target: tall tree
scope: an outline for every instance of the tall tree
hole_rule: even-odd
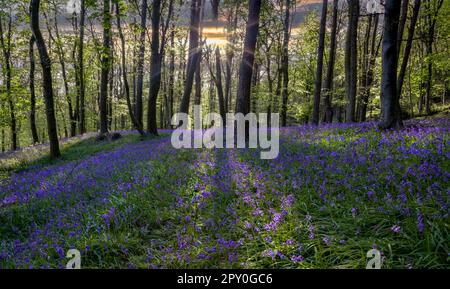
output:
[[[156,109],[157,99],[159,93],[161,81],[161,56],[159,51],[160,47],[160,28],[161,0],[154,0],[152,8],[152,31],[151,54],[150,79],[150,87],[148,103],[148,110],[147,129],[149,134],[158,135],[157,128],[156,113],[157,113]]]
[[[77,117],[79,121],[79,130],[80,134],[84,134],[86,131],[85,96],[85,91],[84,68],[84,39],[85,21],[86,9],[85,4],[85,0],[80,0],[80,23],[79,30],[78,53],[78,66],[77,64],[78,70],[78,84],[79,82],[78,89],[79,107],[77,111]]]
[[[409,0],[398,0],[402,2],[401,5],[401,11],[399,21],[397,39],[398,37],[398,47],[397,51],[399,55],[400,54],[403,37],[404,31],[404,27],[405,27],[408,14],[408,8]]]
[[[29,45],[29,49],[30,71],[30,75],[29,73],[30,81],[29,85],[30,91],[30,125],[32,136],[33,142],[34,144],[39,142],[39,139],[36,124],[36,107],[35,84],[35,62],[34,51],[35,39],[33,35],[30,38]]]
[[[414,0],[413,13],[410,21],[407,38],[404,51],[399,73],[398,75],[397,90],[397,95],[401,98],[402,93],[402,89],[408,63],[412,47],[412,44],[415,32],[415,29],[419,13],[421,4],[421,0]]]
[[[322,84],[322,77],[323,63],[324,53],[325,35],[327,12],[328,2],[327,0],[323,0],[322,7],[321,19],[320,23],[319,42],[317,52],[317,63],[315,85],[314,100],[313,109],[312,122],[314,125],[318,125],[319,121],[320,104]]]
[[[401,5],[400,1],[394,0],[386,0],[385,4],[384,27],[382,46],[382,71],[381,94],[381,117],[379,127],[383,129],[399,128],[403,126],[401,116],[399,97],[397,93],[397,73],[398,55],[397,51],[398,47],[398,28],[400,11]]]
[[[7,100],[9,105],[10,117],[11,143],[11,149],[16,151],[17,147],[17,129],[15,108],[11,92],[12,69],[11,66],[11,49],[12,27],[12,12],[10,9],[8,16],[8,27],[5,35],[3,28],[1,14],[0,17],[0,44],[2,48],[4,61],[4,65],[3,72],[6,76],[6,86]],[[5,36],[7,37],[5,42]]]
[[[110,4],[110,0],[103,0],[102,27],[103,25],[103,43],[101,57],[101,75],[100,92],[99,101],[100,123],[100,134],[102,135],[108,133],[107,99],[108,89],[108,81],[110,65],[110,60],[111,52],[110,54],[111,32],[111,23]]]
[[[44,40],[41,33],[39,25],[39,12],[40,0],[31,0],[30,5],[30,22],[31,30],[35,38],[37,47],[39,52],[42,69],[43,79],[43,89],[46,111],[47,125],[50,147],[50,156],[53,158],[57,158],[61,156],[59,146],[56,121],[54,108],[53,91],[52,80],[51,63]]]
[[[119,2],[116,2],[115,7],[116,5],[116,16],[117,26],[119,34],[119,38],[121,42],[121,66],[122,78],[127,106],[132,123],[134,127],[142,136],[145,134],[143,130],[141,125],[135,116],[132,106],[130,96],[130,89],[127,75],[126,54],[126,45],[125,38],[122,27],[121,23],[121,19],[122,13],[120,10]]]
[[[143,92],[144,63],[145,49],[146,24],[147,16],[147,9],[148,7],[147,0],[142,0],[141,7],[141,20],[140,27],[139,50],[137,64],[137,73],[136,71],[137,77],[136,95],[135,104],[135,116],[139,126],[137,130],[143,130],[143,102],[142,98]],[[159,33],[159,27],[158,30]]]
[[[346,90],[347,98],[346,121],[349,122],[355,122],[356,91],[357,93],[357,45],[359,9],[360,9],[359,0],[347,0],[348,6],[348,23],[346,39],[345,52],[345,74]]]
[[[379,54],[381,43],[381,39],[377,41],[378,28],[379,18],[379,14],[369,15],[370,26],[369,24],[369,33],[372,26],[373,26],[371,38],[370,43],[370,54],[366,60],[365,58],[365,67],[363,72],[362,89],[362,95],[361,104],[359,112],[359,120],[362,122],[366,120],[367,107],[369,102],[369,98],[371,93],[371,88],[373,84],[374,80],[374,72],[376,61],[376,59]]]
[[[201,10],[202,0],[191,0],[191,13],[190,18],[189,41],[189,52],[187,68],[185,85],[180,107],[180,112],[185,113],[189,113],[190,98],[194,79],[195,72],[199,61],[200,60],[199,45],[200,19],[201,15],[200,14]]]
[[[330,37],[329,57],[325,81],[324,85],[325,103],[325,123],[331,123],[333,118],[332,96],[333,86],[333,82],[334,70],[336,54],[336,42],[338,13],[339,1],[335,0],[333,2],[333,8],[332,25]]]
[[[281,118],[282,126],[287,126],[287,107],[289,92],[289,51],[290,29],[290,24],[291,20],[290,18],[291,0],[285,0],[285,11],[283,33],[283,43],[282,60],[282,64],[281,69],[283,80],[282,93],[282,97]]]
[[[171,118],[173,114],[174,104],[174,96],[175,74],[175,41],[175,28],[173,24],[172,27],[170,35],[170,43],[169,64],[169,70],[168,91],[168,107],[167,112],[169,123],[170,126],[170,118]]]
[[[262,0],[250,0],[249,2],[248,19],[246,27],[246,31],[242,56],[239,73],[239,80],[236,104],[236,112],[246,114],[250,113],[250,106],[251,84],[253,72],[253,67],[255,59],[255,50],[258,36],[261,5]]]
[[[59,31],[57,15],[58,15],[58,8],[55,2],[54,5],[54,13],[53,22],[56,39],[54,37],[50,26],[50,22],[45,13],[44,14],[50,39],[55,45],[58,58],[60,63],[61,69],[61,74],[63,81],[64,92],[68,106],[69,119],[70,123],[70,136],[73,137],[76,135],[76,121],[74,112],[73,108],[72,99],[70,93],[66,67],[65,54],[63,45],[63,41],[60,35]]]
[[[426,0],[425,4],[426,8],[426,21],[428,30],[427,32],[425,44],[426,50],[427,73],[426,90],[426,111],[427,115],[431,114],[432,85],[433,63],[432,55],[433,53],[433,46],[435,39],[435,30],[437,18],[439,11],[443,4],[443,0]]]

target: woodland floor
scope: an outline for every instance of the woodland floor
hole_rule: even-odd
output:
[[[384,268],[450,268],[449,196],[450,192],[450,117],[409,121],[403,130],[380,132],[373,123],[289,127],[282,129],[280,155],[276,160],[261,160],[259,151],[249,149],[177,150],[172,147],[169,133],[164,131],[160,137],[141,141],[136,134],[126,134],[117,142],[97,142],[92,138],[75,139],[62,145],[63,159],[53,163],[44,157],[42,149],[29,149],[24,153],[4,155],[0,158],[0,268],[64,268],[67,262],[66,253],[70,248],[81,250],[81,268],[366,268],[367,252],[374,247],[382,252]]]

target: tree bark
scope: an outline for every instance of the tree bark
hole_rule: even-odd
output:
[[[142,0],[141,9],[141,19],[139,45],[139,50],[137,64],[137,85],[136,89],[135,110],[135,117],[138,122],[139,126],[138,130],[143,130],[143,88],[144,66],[145,46],[146,26],[148,3],[147,5],[147,0]]]
[[[315,126],[319,124],[320,101],[321,97],[322,81],[323,59],[325,39],[325,30],[326,26],[327,10],[328,2],[327,0],[323,0],[322,8],[322,12],[320,24],[319,41],[317,52],[318,56],[316,73],[315,86],[314,100],[313,109],[312,122]]]
[[[355,122],[355,106],[356,102],[357,82],[357,35],[358,29],[359,7],[359,0],[348,0],[348,10],[349,10],[347,34],[346,38],[345,59],[345,71],[346,87],[347,99],[346,122]]]
[[[282,125],[284,128],[287,124],[287,108],[289,93],[289,51],[290,29],[290,20],[291,20],[290,16],[291,0],[285,0],[285,8],[284,27],[282,63],[282,75],[283,79],[282,96],[281,119]],[[326,16],[326,9],[325,14]]]
[[[198,48],[199,44],[200,17],[201,6],[202,0],[191,0],[190,32],[189,33],[189,54],[186,74],[186,78],[184,90],[180,107],[180,112],[185,113],[189,113],[190,98],[194,79],[195,72],[199,61],[200,55]]]
[[[219,103],[219,108],[220,114],[224,122],[225,122],[226,118],[226,114],[225,101],[223,89],[222,78],[222,67],[221,69],[222,64],[220,51],[219,47],[217,47],[215,52],[216,58],[216,75],[215,77]]]
[[[55,7],[54,20],[54,27],[56,36],[55,40],[52,34],[49,22],[47,18],[47,23],[50,39],[52,39],[55,44],[58,57],[61,67],[61,73],[63,81],[64,92],[68,106],[69,117],[70,125],[70,136],[73,137],[76,135],[76,120],[74,114],[73,105],[72,100],[70,94],[68,81],[67,76],[66,64],[65,60],[64,49],[62,45],[62,40],[60,36],[57,20],[57,7]]]
[[[329,58],[326,77],[324,85],[325,103],[325,123],[331,123],[333,118],[332,96],[333,86],[334,68],[335,64],[336,52],[336,42],[337,28],[338,10],[339,2],[338,0],[334,0],[333,3],[332,29],[331,31],[330,38]]]
[[[427,70],[426,95],[426,114],[429,115],[431,114],[431,104],[432,94],[431,89],[432,85],[433,63],[432,57],[433,51],[433,46],[435,34],[435,26],[437,19],[438,13],[443,4],[443,0],[438,0],[433,6],[431,2],[434,0],[427,0],[427,7],[428,8],[427,15],[427,20],[428,30],[426,40],[426,48]]]
[[[11,141],[11,148],[13,151],[17,149],[17,128],[14,101],[13,103],[11,92],[11,82],[12,78],[11,65],[11,47],[12,25],[12,17],[10,11],[8,23],[8,28],[6,36],[7,36],[7,41],[5,44],[4,35],[5,35],[3,29],[1,15],[0,18],[0,43],[2,47],[5,65],[6,79],[6,87],[7,99],[9,107],[10,113],[10,119]]]
[[[159,51],[160,47],[160,28],[161,0],[153,0],[152,21],[152,32],[151,55],[150,82],[150,87],[148,103],[148,110],[147,127],[148,133],[154,135],[158,135],[157,126],[157,118],[156,120],[157,109],[156,105],[161,83],[161,56]]]
[[[397,92],[397,73],[398,55],[397,51],[398,47],[398,28],[400,11],[401,5],[400,1],[394,0],[386,0],[385,4],[384,27],[382,47],[382,71],[381,94],[381,117],[379,127],[383,129],[400,128],[403,126],[401,118],[401,115],[399,99]]]
[[[366,62],[367,66],[365,70],[365,80],[363,98],[361,101],[360,117],[359,118],[361,122],[366,121],[367,107],[369,102],[369,98],[371,93],[371,89],[374,79],[374,70],[375,66],[376,58],[379,53],[381,42],[381,40],[377,42],[377,33],[379,20],[379,16],[380,15],[376,14],[372,16],[374,18],[373,22],[374,22],[373,26],[373,30],[371,40],[371,50],[368,62]]]
[[[250,0],[249,5],[248,20],[246,28],[246,33],[242,57],[239,74],[239,80],[236,104],[236,112],[239,113],[248,114],[250,110],[251,83],[253,71],[253,66],[255,58],[255,51],[259,28],[260,13],[261,7],[261,0]]]
[[[415,0],[413,10],[413,14],[410,22],[407,39],[403,55],[403,59],[401,64],[400,71],[398,76],[397,89],[399,98],[401,98],[403,85],[410,54],[411,53],[413,38],[414,38],[415,28],[417,21],[420,9],[421,4],[421,0]]]
[[[108,133],[108,113],[107,109],[108,87],[110,63],[111,22],[110,7],[110,0],[103,0],[103,24],[102,22],[103,30],[103,44],[101,56],[101,72],[100,95],[99,105],[100,117],[100,134],[102,135]]]
[[[118,3],[116,3],[116,10],[117,26],[121,43],[121,54],[122,76],[125,93],[125,95],[128,111],[134,127],[140,134],[142,136],[145,134],[140,124],[134,114],[133,108],[131,103],[130,92],[129,84],[127,75],[126,56],[126,47],[125,38],[122,30],[121,21],[121,14]]]
[[[85,18],[86,11],[85,6],[85,0],[80,0],[81,4],[80,11],[80,29],[79,33],[78,54],[78,75],[79,85],[78,89],[79,97],[79,110],[78,114],[79,122],[79,130],[80,134],[86,133],[86,126],[85,103],[85,92],[84,69],[84,40]]]
[[[35,65],[34,48],[35,40],[34,36],[30,37],[29,45],[29,49],[30,71],[30,81],[29,85],[30,91],[30,126],[32,135],[33,143],[35,144],[39,142],[39,139],[36,124],[36,107],[35,84],[35,76],[34,78],[35,70]]]
[[[409,0],[398,0],[402,2],[401,5],[401,12],[399,21],[398,32],[398,37],[397,35],[398,42],[398,46],[397,51],[399,56],[400,54],[404,32],[404,28],[406,23],[408,12],[408,8]]]
[[[60,157],[59,143],[58,140],[57,129],[54,106],[51,67],[51,62],[39,26],[39,10],[40,0],[31,0],[30,5],[30,22],[31,30],[35,38],[37,47],[40,55],[40,59],[43,73],[43,90],[46,109],[47,125],[50,147],[50,154],[51,158],[56,158]]]
[[[167,113],[169,117],[168,122],[169,120],[169,127],[170,125],[170,120],[173,114],[174,102],[174,96],[175,74],[175,30],[173,26],[172,25],[172,30],[170,36],[170,44],[169,65],[169,71],[168,92],[168,113]]]

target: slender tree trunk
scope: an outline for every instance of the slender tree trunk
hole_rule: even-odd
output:
[[[119,9],[119,5],[120,4],[116,3],[116,12],[117,26],[121,43],[121,53],[122,75],[126,101],[129,114],[132,121],[133,126],[142,136],[145,134],[141,126],[135,116],[131,102],[130,95],[130,91],[128,79],[127,75],[126,56],[126,47],[125,38],[122,30],[121,21],[121,13]]]
[[[38,143],[39,139],[36,124],[36,107],[35,84],[35,76],[34,78],[35,70],[35,65],[34,48],[35,40],[34,36],[30,36],[29,49],[30,71],[30,81],[29,85],[30,89],[30,126],[32,135],[33,143],[34,144]]]
[[[108,113],[107,109],[108,87],[108,81],[110,65],[111,61],[110,60],[111,24],[110,5],[110,0],[103,0],[103,44],[101,56],[101,72],[100,95],[99,105],[100,119],[100,134],[102,135],[108,133]]]
[[[62,46],[62,40],[60,36],[57,20],[57,14],[55,6],[54,23],[54,30],[55,28],[56,39],[53,38],[51,31],[49,22],[47,21],[48,28],[50,37],[54,42],[56,47],[57,53],[61,67],[61,73],[63,81],[64,91],[65,96],[68,106],[69,117],[70,125],[70,136],[73,137],[76,135],[76,121],[73,108],[72,99],[70,95],[69,86],[67,77],[66,62],[65,63],[64,49]]]
[[[157,126],[157,120],[156,116],[157,112],[157,98],[159,93],[161,82],[161,56],[159,52],[160,46],[160,24],[161,2],[160,0],[153,0],[152,21],[152,31],[151,54],[150,83],[150,87],[148,105],[148,110],[147,127],[148,133],[154,135],[158,135]]]
[[[226,118],[226,107],[222,81],[222,67],[221,69],[222,64],[220,51],[219,47],[217,47],[215,52],[216,58],[216,82],[218,97],[220,114],[224,122],[225,122]]]
[[[438,13],[443,4],[443,0],[438,0],[432,4],[432,0],[427,0],[427,9],[428,7],[427,16],[428,27],[427,36],[426,47],[427,71],[426,94],[426,98],[425,102],[426,108],[426,114],[429,115],[431,114],[432,86],[433,62],[432,56],[433,52],[433,46],[435,34],[435,26],[437,19]]]
[[[137,64],[137,83],[136,92],[135,115],[139,125],[139,130],[143,130],[143,102],[142,98],[143,92],[143,81],[144,73],[143,71],[144,67],[145,45],[146,26],[147,12],[147,0],[142,0],[141,11],[141,20],[139,46],[139,50]]]
[[[382,72],[381,95],[381,119],[379,125],[380,128],[384,129],[399,128],[403,126],[401,118],[401,114],[399,100],[397,93],[397,73],[398,55],[397,51],[398,47],[398,27],[401,4],[400,1],[394,0],[386,0],[385,5],[384,27],[382,55]]]
[[[285,7],[284,28],[282,60],[282,75],[283,79],[282,96],[281,119],[282,125],[283,127],[287,125],[287,108],[289,93],[289,51],[290,29],[290,23],[291,19],[290,16],[291,0],[285,0]],[[326,15],[326,9],[325,12]]]
[[[397,42],[398,40],[398,46],[397,51],[399,56],[400,54],[404,31],[404,29],[406,22],[408,14],[408,8],[409,0],[398,0],[402,2],[401,5],[401,12],[399,20],[398,31]]]
[[[226,49],[226,58],[225,65],[226,63],[225,75],[225,92],[224,90],[225,96],[225,108],[226,114],[231,107],[231,102],[232,70],[234,57],[234,53],[233,49],[235,44],[236,38],[234,34],[237,28],[237,12],[235,12],[234,18],[232,13],[230,13],[229,20],[229,26],[233,28],[231,28],[232,32],[229,32],[228,40],[229,44],[227,44]],[[237,11],[237,5],[235,10]]]
[[[346,121],[349,122],[355,122],[355,110],[357,87],[357,42],[359,10],[359,0],[348,0],[349,16],[346,40],[345,59],[345,72],[347,100]]]
[[[413,14],[411,19],[410,22],[407,40],[406,43],[403,55],[403,59],[401,64],[400,71],[398,76],[397,91],[399,98],[401,98],[402,93],[402,89],[408,63],[410,54],[411,53],[413,38],[414,38],[415,28],[417,21],[420,9],[421,4],[421,0],[415,0],[413,10]]]
[[[9,105],[10,115],[11,142],[11,148],[13,151],[17,149],[17,134],[15,108],[11,93],[11,82],[12,78],[11,65],[11,47],[12,25],[12,17],[10,11],[9,17],[7,34],[4,34],[1,16],[0,19],[0,43],[2,47],[5,65],[6,79],[6,86],[7,100]],[[7,42],[5,43],[4,35],[8,36],[7,37]]]
[[[239,80],[236,104],[236,112],[239,113],[248,114],[250,110],[251,83],[253,72],[253,66],[255,58],[255,51],[259,29],[259,25],[261,5],[262,0],[250,0],[249,5],[248,20],[247,24],[242,57],[239,74]]]
[[[200,17],[201,6],[202,0],[191,0],[190,32],[189,33],[189,54],[187,67],[186,78],[183,96],[181,102],[180,108],[180,112],[185,113],[189,113],[190,97],[191,95],[195,72],[199,61],[200,55],[198,48],[199,47]]]
[[[367,67],[365,73],[365,82],[364,89],[363,98],[361,102],[360,117],[360,121],[362,122],[366,121],[367,108],[371,92],[371,88],[373,84],[374,78],[374,71],[376,59],[380,49],[381,41],[382,40],[378,41],[378,46],[377,43],[377,33],[379,20],[379,16],[380,15],[376,14],[372,16],[374,18],[373,22],[374,22],[373,26],[373,30],[371,40],[371,50],[369,59],[366,63]]]
[[[199,54],[200,54],[199,59],[195,73],[195,91],[194,104],[197,105],[201,105],[202,88],[201,65],[202,52],[200,49]]]
[[[114,71],[115,73],[114,64],[114,47],[115,49],[114,43],[114,39],[115,38],[111,37],[110,42],[110,65],[109,69],[108,78],[109,86],[108,84],[109,91],[108,95],[107,108],[108,119],[107,123],[108,127],[108,131],[111,131],[112,122],[113,114],[113,109],[114,87]]]
[[[361,71],[360,82],[360,87],[359,94],[360,94],[358,102],[357,111],[357,119],[361,122],[365,121],[366,117],[366,109],[363,108],[367,105],[366,102],[368,91],[370,88],[368,84],[368,71],[370,59],[369,50],[371,35],[372,23],[374,16],[369,14],[364,38],[361,61],[361,66],[360,73]]]
[[[40,0],[31,0],[30,5],[30,17],[31,29],[36,41],[36,45],[39,51],[43,75],[43,88],[46,111],[48,133],[50,145],[50,155],[52,158],[56,158],[60,157],[59,143],[58,140],[57,129],[54,106],[51,67],[51,62],[39,26],[39,10]]]
[[[325,103],[325,123],[331,123],[333,118],[333,113],[332,100],[334,69],[336,54],[336,40],[337,28],[338,10],[339,2],[338,0],[334,0],[333,3],[332,29],[331,31],[330,38],[329,59],[328,64],[326,78],[324,85]]]
[[[319,39],[319,43],[317,51],[318,55],[317,64],[315,84],[314,102],[313,109],[312,122],[315,126],[319,124],[320,101],[321,97],[322,81],[323,59],[324,55],[325,35],[326,23],[328,2],[327,0],[323,0],[322,9],[322,13],[321,17]]]
[[[174,102],[174,96],[175,74],[175,30],[173,24],[172,26],[172,30],[170,36],[170,46],[171,46],[169,59],[169,72],[168,93],[168,99],[169,105],[168,103],[169,127],[170,125],[170,120],[173,114]]]
[[[85,18],[86,11],[85,6],[85,0],[80,0],[81,4],[80,15],[80,29],[79,33],[78,54],[78,75],[79,85],[78,89],[79,97],[79,110],[78,114],[79,122],[79,130],[80,134],[86,133],[86,126],[85,103],[85,93],[84,70],[84,40]]]

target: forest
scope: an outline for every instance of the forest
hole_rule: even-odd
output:
[[[379,260],[378,268],[450,268],[450,116],[450,0],[32,0],[0,0],[0,268],[63,268],[76,266],[83,268],[178,268],[283,269],[366,268],[370,249]],[[182,125],[174,120],[177,113],[192,115],[198,106],[203,112],[218,115],[225,125],[226,114],[267,114],[269,122],[258,124],[279,137],[279,155],[273,159],[260,159],[262,148],[203,147],[194,149],[174,147],[170,135]],[[207,130],[218,123],[192,120],[184,123],[184,129]],[[80,257],[74,266],[68,250],[75,250]],[[248,144],[250,131],[247,125],[243,142]]]

